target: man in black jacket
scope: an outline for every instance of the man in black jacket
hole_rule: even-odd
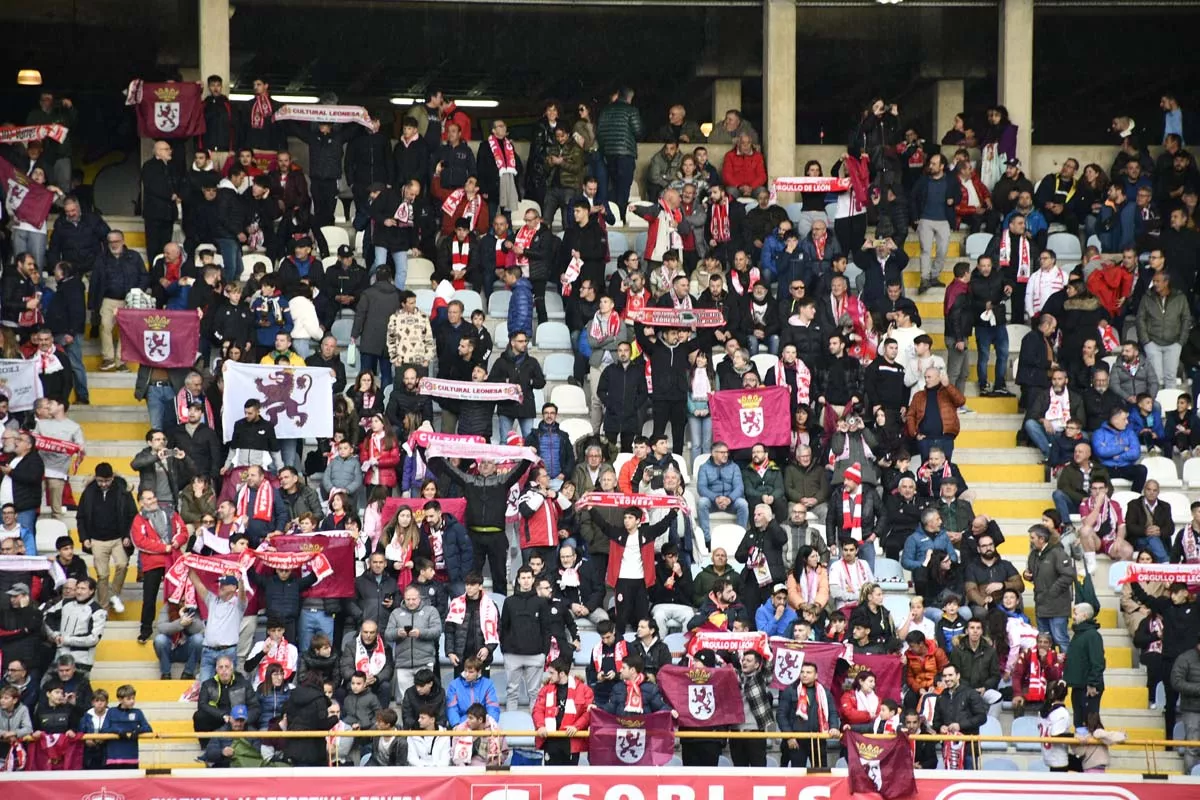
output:
[[[522,401],[508,401],[497,404],[496,413],[499,419],[499,433],[502,438],[511,430],[518,429],[523,439],[532,432],[535,413],[534,389],[543,389],[547,384],[540,362],[528,353],[529,338],[524,332],[516,331],[511,334],[508,348],[503,352],[493,365],[488,380],[495,383],[508,383],[520,386],[522,393]]]
[[[223,77],[215,74],[207,77],[206,81],[209,95],[204,99],[203,110],[206,128],[204,133],[197,137],[196,147],[198,151],[207,151],[217,170],[222,170],[227,160],[237,153],[240,122],[240,115],[230,100],[223,92]]]
[[[617,345],[617,360],[602,371],[597,390],[597,396],[604,409],[603,428],[605,438],[611,442],[620,441],[621,451],[631,451],[634,437],[641,428],[641,421],[648,398],[643,360],[631,361],[632,347],[627,341]]]
[[[85,552],[92,554],[97,576],[97,602],[106,607],[111,605],[117,613],[123,612],[124,606],[120,599],[130,559],[125,547],[131,544],[129,534],[137,509],[125,480],[114,475],[112,467],[108,462],[103,462],[96,465],[94,477],[83,490],[79,499],[76,520],[79,538]],[[110,560],[113,568],[110,574]]]
[[[673,452],[681,456],[684,451],[684,432],[687,420],[688,371],[690,364],[689,357],[697,348],[697,339],[684,341],[685,331],[673,328],[660,328],[656,339],[648,338],[645,326],[637,325],[636,330],[637,340],[643,353],[649,355],[649,362],[652,372],[652,397],[654,421],[653,437],[662,435],[670,422]]]
[[[42,485],[45,471],[42,459],[35,447],[33,436],[28,432],[20,431],[15,442],[15,458],[7,464],[0,466],[0,471],[11,484],[12,500],[20,525],[32,531],[36,529],[36,522],[42,500]],[[37,553],[26,553],[31,557]]]
[[[897,361],[898,345],[894,339],[889,338],[884,340],[876,358],[866,369],[864,377],[864,387],[868,403],[872,412],[881,407],[889,411],[898,412],[907,406],[910,393],[904,381],[904,366]]]
[[[496,270],[502,270],[512,263],[512,249],[514,242],[514,236],[510,228],[509,218],[506,214],[499,212],[492,217],[492,226],[490,231],[478,239],[477,246],[472,247],[469,260],[468,273],[478,276],[481,282],[482,294],[485,302],[490,295],[494,284],[500,277]]]
[[[1030,399],[1035,389],[1049,390],[1050,385],[1050,367],[1057,363],[1052,343],[1057,321],[1051,314],[1043,313],[1038,318],[1038,326],[1023,337],[1018,358],[1017,383],[1021,387],[1023,396]]]
[[[347,245],[340,245],[337,252],[337,260],[326,269],[324,277],[325,288],[332,301],[326,304],[321,322],[328,329],[341,311],[354,311],[361,293],[366,289],[368,276],[364,268],[355,260],[353,247]],[[367,214],[368,203],[365,199],[360,207],[356,202],[356,208]],[[363,253],[373,252],[372,248],[364,238]]]
[[[305,142],[309,148],[309,167],[310,189],[313,200],[312,226],[316,229],[333,225],[338,190],[337,185],[342,175],[342,165],[343,151],[347,143],[359,137],[364,131],[364,127],[357,124],[346,124],[335,130],[335,126],[328,123],[309,125],[286,123],[287,132]],[[329,253],[323,237],[318,237],[322,258],[327,257]],[[378,121],[372,121],[372,133],[378,132]],[[369,180],[364,187],[371,184]]]
[[[401,186],[412,180],[418,181],[422,188],[428,192],[430,185],[430,151],[428,141],[420,135],[417,120],[407,115],[401,122],[402,132],[392,152],[393,173],[390,182],[392,186]],[[383,184],[389,181],[378,181]]]
[[[180,200],[177,176],[170,166],[172,151],[170,143],[161,140],[154,143],[154,157],[143,164],[141,172],[142,196],[142,213],[146,235],[146,251],[152,258],[161,253],[164,245],[171,240],[174,222],[177,216],[176,205]]]
[[[369,220],[367,187],[375,183],[388,183],[392,180],[394,169],[393,154],[388,133],[380,130],[378,118],[372,117],[371,122],[376,128],[351,139],[346,146],[344,158],[344,173],[354,198],[355,214],[352,221],[355,229],[364,231],[363,252],[371,252],[371,232]]]
[[[216,216],[216,227],[217,239],[215,243],[222,256],[224,277],[227,283],[240,279],[242,270],[241,247],[248,240],[246,229],[249,223],[250,211],[245,193],[248,179],[244,168],[235,163],[227,177],[218,184]]]
[[[125,365],[117,363],[114,345],[113,330],[117,310],[124,307],[125,297],[132,288],[145,288],[148,278],[145,265],[139,253],[127,248],[123,232],[111,229],[106,238],[107,248],[96,262],[89,287],[88,308],[93,314],[93,336],[98,315],[99,319],[102,359],[101,371],[123,370]]]
[[[492,580],[492,592],[507,594],[507,563],[506,510],[510,488],[518,482],[528,467],[528,462],[520,461],[505,472],[497,472],[497,462],[486,460],[476,462],[477,474],[470,474],[439,457],[431,457],[427,463],[437,475],[447,474],[451,482],[460,486],[467,501],[466,524],[474,550],[473,568],[481,573],[485,562],[489,562]]]
[[[370,620],[385,629],[389,618],[400,598],[396,576],[390,569],[386,556],[382,553],[378,552],[372,554],[368,562],[368,569],[355,580],[355,596],[350,607],[349,618],[355,624]]]
[[[90,273],[96,260],[104,250],[105,242],[110,227],[97,212],[82,212],[79,201],[71,195],[63,200],[63,211],[56,220],[47,256],[49,266],[64,260],[72,264],[78,276]]]
[[[1009,274],[995,268],[994,256],[984,254],[980,256],[968,283],[971,306],[971,311],[976,340],[979,390],[980,396],[996,395],[1001,396],[1012,396],[1005,387],[1005,376],[1008,366],[1009,343],[1006,325],[1006,310],[1003,301],[1015,292]],[[995,380],[990,386],[986,377],[990,351],[995,348]]]
[[[973,689],[961,685],[959,669],[952,665],[948,665],[942,670],[943,691],[937,698],[934,711],[933,727],[936,732],[943,734],[977,735],[981,726],[987,721],[988,707],[983,698],[982,694]],[[964,745],[962,769],[975,769],[979,748],[978,743],[972,742]]]
[[[507,708],[514,711],[518,704],[520,687],[523,685],[530,704],[536,701],[541,685],[549,639],[547,625],[549,613],[548,602],[534,592],[534,577],[532,569],[526,565],[517,569],[515,592],[504,601],[500,619],[500,645],[504,653],[506,670],[509,677],[507,684]]]
[[[222,453],[220,441],[213,427],[204,422],[205,404],[198,400],[188,404],[186,421],[172,430],[171,435],[172,447],[182,450],[195,468],[195,474],[207,476],[210,480],[216,478],[222,465]]]
[[[337,338],[331,335],[327,335],[321,339],[318,351],[309,355],[305,362],[308,367],[325,367],[333,371],[334,380],[332,388],[334,395],[341,395],[346,385],[346,371],[345,364],[339,356]]]

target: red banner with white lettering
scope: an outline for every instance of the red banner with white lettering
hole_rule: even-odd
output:
[[[756,443],[769,447],[790,445],[790,410],[789,389],[783,385],[753,389],[725,390],[712,393],[709,397],[709,407],[712,418],[713,440],[726,443],[731,450],[752,448]]]
[[[689,668],[673,665],[662,666],[657,674],[656,680],[665,700],[678,714],[680,728],[691,728],[741,724],[744,720],[744,705],[740,702],[729,702],[729,698],[741,698],[737,674],[733,668],[727,666],[709,670],[697,664]]]
[[[701,769],[679,767],[638,768],[623,767],[560,769],[533,767],[494,772],[481,769],[375,768],[322,768],[251,770],[179,770],[188,774],[134,777],[122,772],[79,772],[65,780],[46,780],[30,774],[0,773],[0,782],[11,782],[24,798],[65,800],[193,800],[197,798],[238,798],[242,800],[272,800],[322,797],[326,800],[361,798],[441,800],[667,800],[863,800],[876,794],[856,794],[842,769],[826,775],[779,768]],[[1173,776],[1170,782],[1127,775],[1050,775],[1024,772],[978,772],[951,774],[932,772],[917,777],[915,800],[1183,800],[1200,793],[1200,779]]]
[[[133,361],[147,366],[161,368],[190,368],[197,360],[200,329],[200,315],[194,311],[178,311],[122,308],[117,311],[117,321],[120,333],[121,349],[121,360],[125,362]]]
[[[675,738],[673,720],[669,711],[660,711],[647,714],[615,716],[595,707],[590,713],[588,760],[590,764],[598,767],[613,766],[662,766],[668,763],[673,756]]]

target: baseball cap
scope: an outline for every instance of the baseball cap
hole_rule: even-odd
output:
[[[233,706],[230,712],[231,719],[240,720],[248,720],[248,710],[246,704],[239,704],[234,706]]]
[[[29,586],[25,583],[20,582],[15,584],[7,591],[7,595],[11,597],[21,595],[29,595],[31,592]]]
[[[782,592],[787,594],[787,586],[783,583],[778,583],[774,585],[772,590],[772,594],[776,594]]]
[[[1021,165],[1019,158],[1011,157],[1006,162],[1006,166],[1020,167]]]
[[[337,257],[349,257],[353,256],[353,249],[348,245],[339,245],[337,252]]]
[[[222,577],[221,577],[218,583],[219,586],[238,586],[238,580],[235,576],[227,575]]]

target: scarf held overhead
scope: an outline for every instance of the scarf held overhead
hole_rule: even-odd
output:
[[[523,402],[523,392],[520,385],[483,382],[437,379],[425,377],[419,383],[419,393],[437,397],[488,402]]]
[[[274,118],[278,121],[288,120],[321,124],[335,124],[354,123],[373,130],[374,125],[367,110],[360,106],[330,105],[300,105],[284,104],[275,111]]]

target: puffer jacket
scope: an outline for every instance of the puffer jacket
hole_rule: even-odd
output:
[[[501,533],[505,528],[509,491],[526,470],[526,462],[520,462],[506,472],[499,472],[487,477],[469,474],[451,465],[440,457],[431,457],[427,462],[437,475],[447,475],[449,480],[462,488],[467,504],[465,525],[468,529],[481,528],[492,528]]]
[[[1028,568],[1031,573],[1038,618],[1069,617],[1073,600],[1073,591],[1075,576],[1075,568],[1071,558],[1059,544],[1049,544],[1041,552],[1031,549],[1027,562]]]
[[[641,421],[639,415],[648,402],[648,393],[643,362],[639,360],[623,367],[618,363],[614,363],[605,368],[601,374],[597,392],[604,409],[603,431],[613,433],[630,433],[639,430]]]
[[[742,472],[740,468],[733,462],[729,461],[722,465],[718,466],[710,460],[701,465],[697,475],[697,493],[699,497],[714,500],[718,497],[724,496],[733,500],[744,499],[745,495]]]
[[[954,638],[953,647],[949,656],[949,663],[957,668],[961,676],[963,686],[973,689],[997,689],[1000,677],[998,654],[995,648],[986,637],[980,639],[977,649],[971,650],[965,633]]]
[[[436,609],[422,600],[421,605],[415,610],[410,611],[403,603],[393,611],[388,620],[384,638],[387,643],[394,645],[395,668],[400,669],[416,669],[433,665],[437,658],[437,646],[442,633],[442,621]],[[416,639],[405,637],[398,640],[396,635],[407,625],[420,632]]]
[[[952,438],[958,435],[960,426],[957,408],[965,404],[965,398],[952,383],[938,388],[936,412],[940,414],[944,436]],[[906,433],[911,438],[916,438],[920,424],[926,413],[934,413],[927,406],[927,391],[919,390],[911,399],[906,420]]]
[[[1134,397],[1143,393],[1156,396],[1161,384],[1155,368],[1149,359],[1141,358],[1135,373],[1126,365],[1122,357],[1118,357],[1110,372],[1110,388],[1122,397]]]
[[[559,186],[578,190],[582,187],[585,171],[585,159],[583,151],[572,139],[568,139],[566,145],[560,145],[556,143],[550,144],[545,153],[547,160],[545,164],[544,179],[546,186],[555,186],[556,179]],[[548,160],[551,156],[561,156],[564,160],[561,165],[551,165]]]
[[[94,665],[96,647],[104,634],[107,620],[107,612],[94,599],[84,603],[74,602],[64,603],[58,633],[64,638],[58,648],[56,656],[71,655],[77,663],[86,666]]]
[[[537,655],[547,652],[549,638],[546,626],[548,619],[548,610],[547,601],[532,591],[525,592],[517,591],[507,598],[501,611],[500,626],[500,640],[504,652],[516,655]]]
[[[394,365],[421,363],[427,364],[433,359],[435,352],[435,343],[429,319],[418,311],[410,314],[400,310],[389,318],[387,330],[387,348],[389,357]]]
[[[507,319],[507,325],[510,336],[517,331],[525,332],[532,339],[533,331],[534,298],[532,285],[528,279],[522,277],[517,280],[512,289]]]
[[[1180,708],[1183,712],[1200,713],[1200,649],[1193,647],[1176,659],[1170,675],[1170,683],[1180,695]]]
[[[679,175],[682,158],[682,152],[677,149],[674,157],[670,158],[666,155],[664,146],[652,156],[647,172],[646,179],[648,184],[661,188],[666,188]]]
[[[496,413],[501,416],[522,419],[530,419],[536,416],[535,402],[532,390],[545,388],[546,380],[541,365],[537,359],[527,353],[519,359],[511,349],[505,350],[493,365],[489,378],[489,382],[517,384],[523,389],[523,397],[520,402],[510,401],[497,404]]]
[[[344,489],[352,498],[362,486],[362,474],[361,463],[355,454],[345,460],[340,456],[335,455],[329,462],[322,476],[322,487],[327,496],[336,488]]]
[[[617,100],[603,109],[597,121],[596,136],[600,152],[606,157],[629,156],[637,157],[637,141],[644,135],[644,126],[638,110],[625,101]]]
[[[1093,435],[1092,445],[1096,455],[1106,467],[1124,467],[1136,464],[1140,456],[1140,444],[1137,434],[1129,424],[1123,431],[1119,431],[1112,427],[1110,422],[1105,422]]]
[[[442,550],[447,573],[452,583],[462,583],[466,575],[473,568],[474,554],[473,547],[462,523],[452,515],[443,511]],[[430,531],[427,524],[423,524],[420,529],[420,539],[415,553],[433,562],[434,556],[430,538]]]

